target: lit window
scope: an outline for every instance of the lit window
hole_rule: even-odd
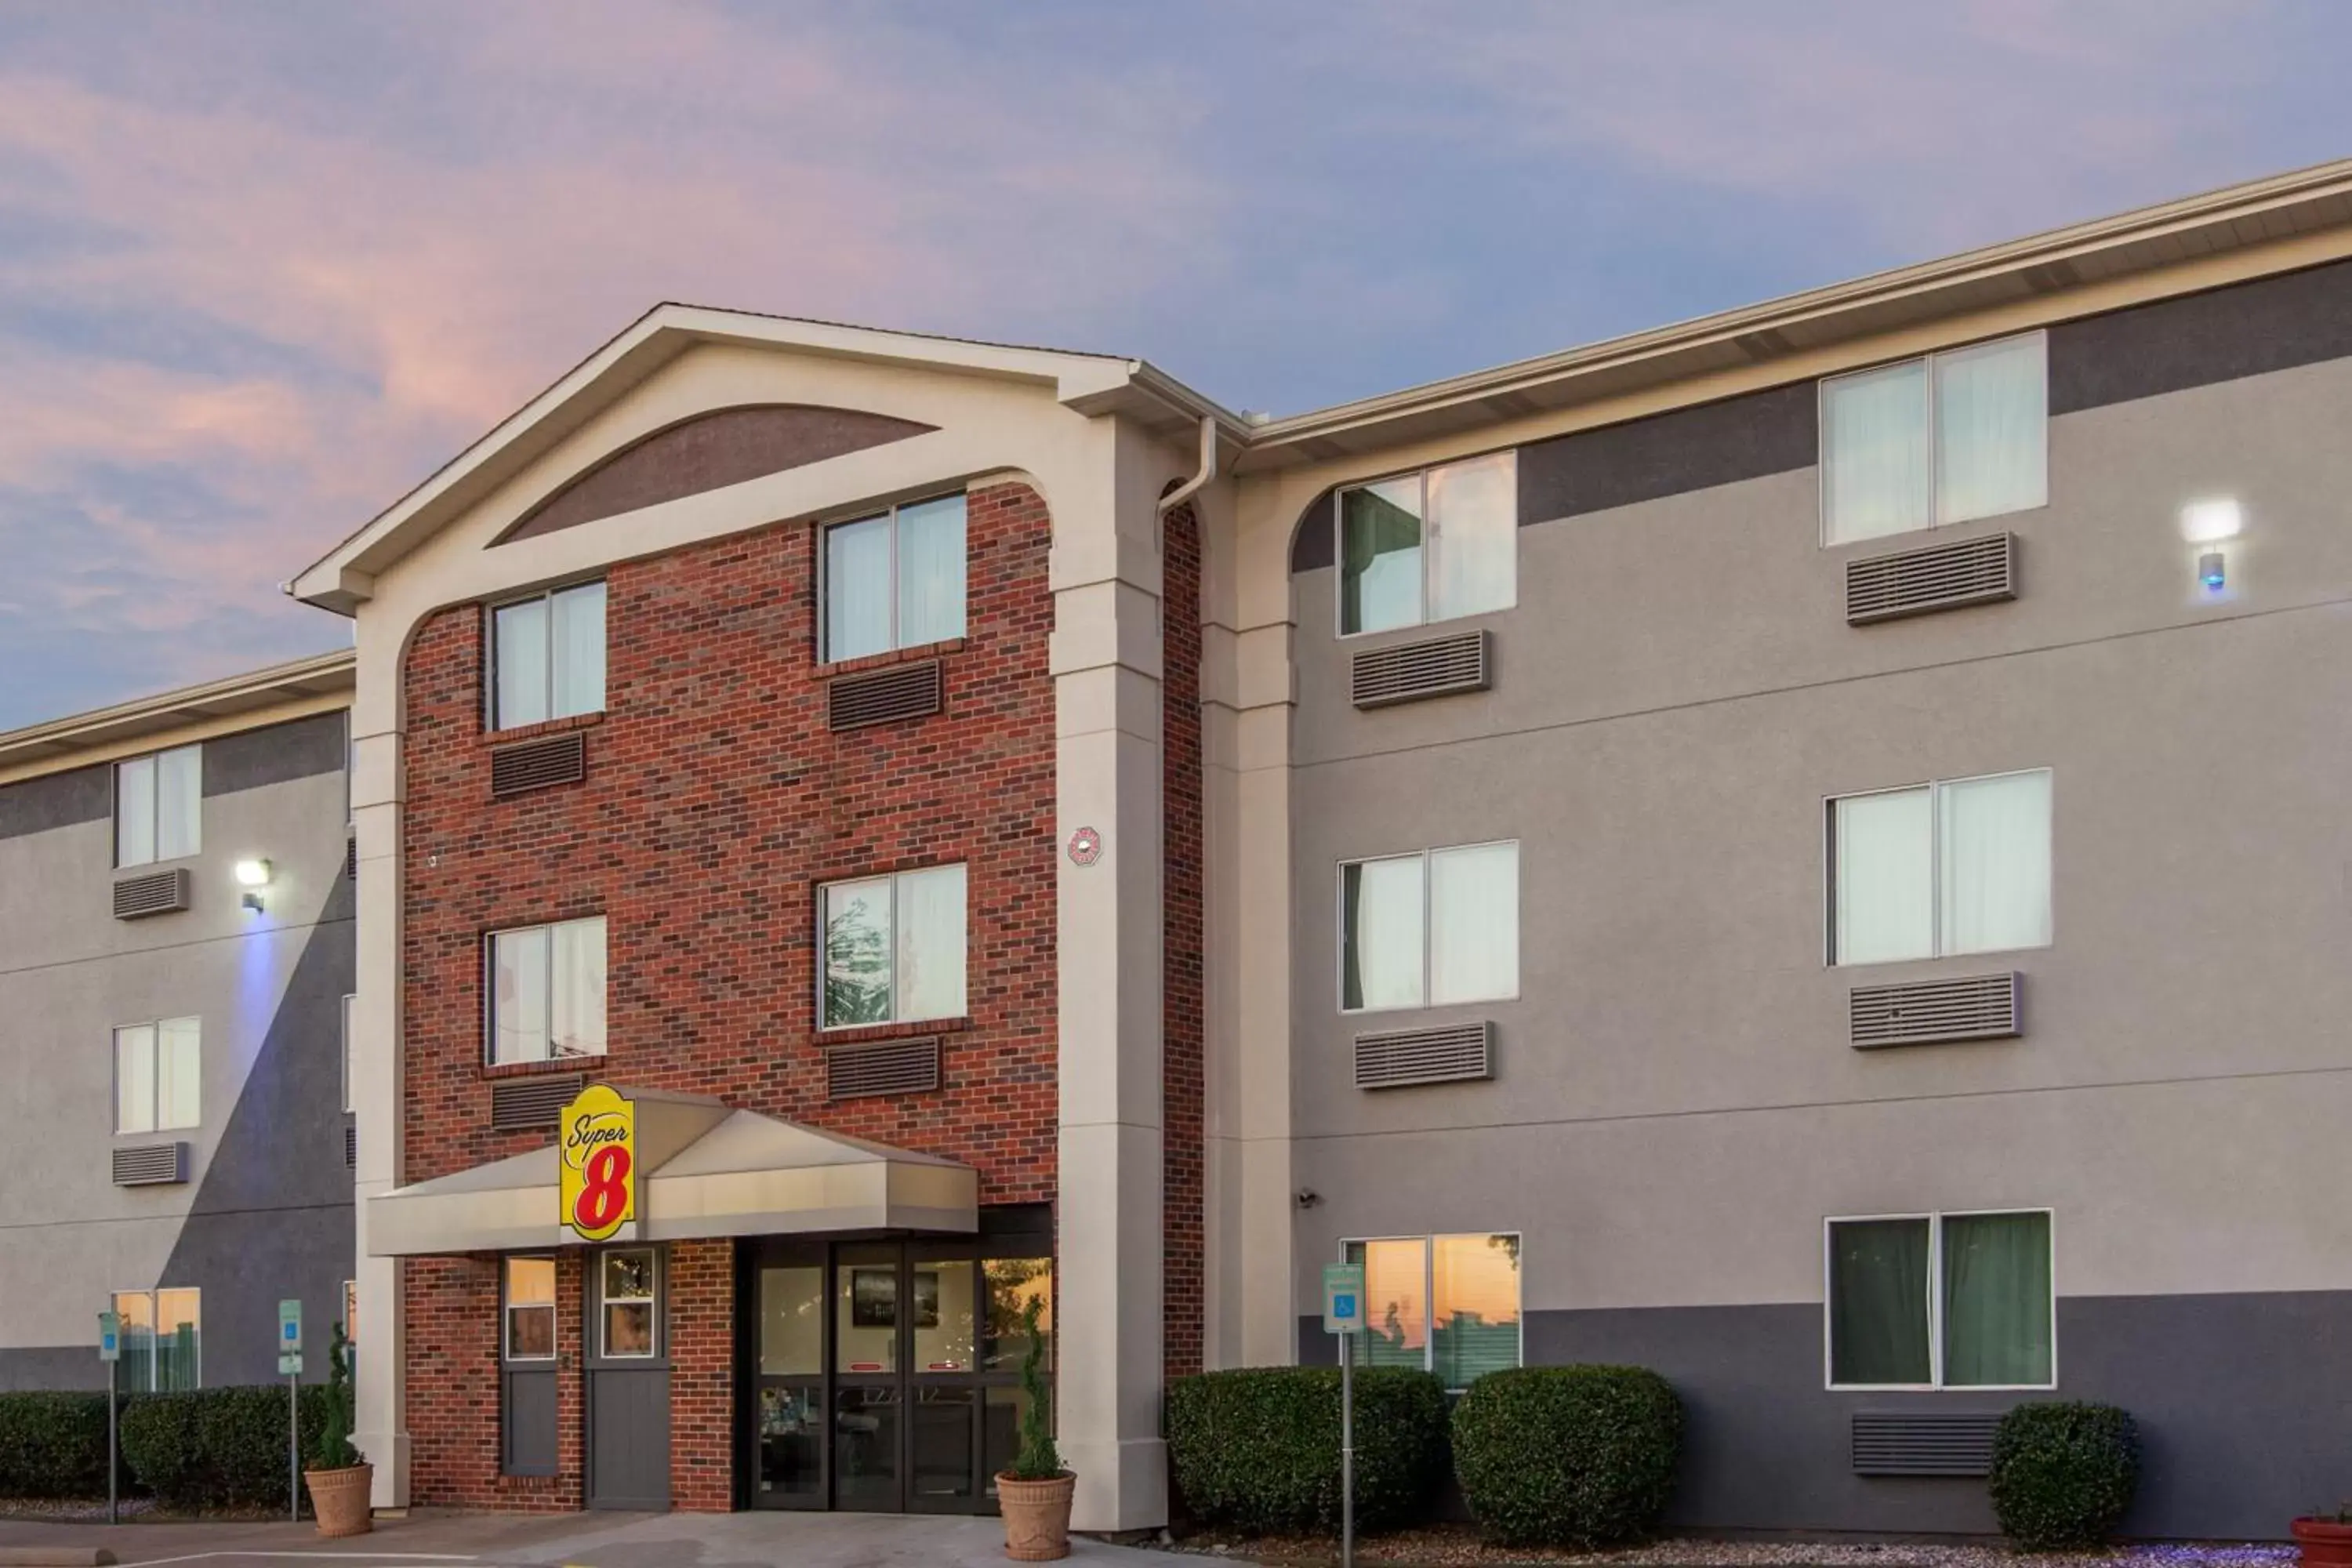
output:
[[[139,1133],[198,1127],[201,1121],[201,1054],[199,1020],[192,1016],[117,1027],[113,1032],[117,1133]]]
[[[173,1392],[201,1387],[200,1337],[200,1292],[194,1289],[116,1292],[111,1306],[118,1315],[121,1373],[131,1392]]]
[[[1516,603],[1517,455],[1507,452],[1462,461],[1342,490],[1337,499],[1339,628],[1342,635],[1381,631],[1511,608]]]
[[[1379,1011],[1510,998],[1518,991],[1518,846],[1501,841],[1347,863],[1340,867],[1342,1011]]]
[[[552,1258],[509,1257],[504,1259],[504,1320],[505,1356],[508,1361],[552,1361],[555,1356],[555,1296],[556,1265]]]
[[[494,636],[491,729],[504,730],[603,710],[605,703],[606,641],[606,585],[601,581],[548,592],[499,605],[493,613]]]
[[[1829,1220],[1826,1227],[1829,1382],[1838,1387],[2050,1387],[2055,1384],[2051,1215],[2046,1210]]]
[[[598,1272],[601,1282],[601,1354],[607,1359],[651,1358],[658,1355],[656,1254],[649,1249],[603,1253]]]
[[[124,868],[188,858],[201,849],[202,746],[189,745],[115,764],[115,837],[117,867]]]
[[[900,506],[883,515],[825,528],[823,536],[824,586],[823,658],[829,663],[964,636],[966,585],[966,499],[960,494]]]
[[[1506,1232],[1344,1242],[1342,1259],[1364,1268],[1365,1331],[1349,1337],[1358,1365],[1409,1367],[1434,1372],[1450,1392],[1464,1389],[1486,1373],[1517,1367],[1521,1362],[1520,1237]]]
[[[820,1005],[822,1026],[829,1028],[963,1016],[966,1006],[966,868],[960,864],[825,886],[820,890],[819,932],[824,956]]]
[[[606,1053],[606,932],[604,916],[495,932],[490,939],[489,1058],[491,1065],[602,1055]]]
[[[1948,782],[1839,798],[1830,802],[1829,844],[1832,908],[1830,962],[1857,964],[2046,946],[2051,942],[2051,771],[2039,770]]]
[[[1823,540],[1832,545],[2042,507],[2047,500],[2047,384],[2045,336],[2035,332],[1824,380],[1821,384],[1821,458]]]

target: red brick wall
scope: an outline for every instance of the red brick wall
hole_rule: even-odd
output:
[[[672,1505],[681,1510],[724,1511],[732,1504],[733,1404],[733,1243],[721,1239],[675,1244],[667,1250],[667,1341],[670,1363]]]
[[[495,1258],[418,1258],[403,1264],[404,1301],[407,1317],[407,1422],[411,1438],[413,1500],[558,1512],[583,1507],[582,1344],[581,1255],[575,1251],[559,1255],[555,1321],[559,1396],[559,1474],[554,1477],[512,1477],[500,1475],[499,1264]]]
[[[1193,510],[1187,505],[1172,510],[1163,521],[1163,869],[1164,1365],[1168,1377],[1201,1371],[1204,1333],[1203,1106],[1202,786],[1199,676],[1201,549]]]
[[[1007,483],[970,495],[967,637],[936,650],[945,662],[946,713],[928,720],[835,734],[824,727],[824,674],[815,661],[814,535],[803,525],[775,526],[612,567],[608,574],[607,712],[544,727],[585,729],[587,782],[493,803],[482,717],[486,617],[474,605],[444,610],[421,626],[404,659],[404,1181],[418,1181],[541,1145],[546,1133],[489,1131],[489,1079],[580,1066],[483,1068],[483,937],[493,929],[601,912],[607,918],[609,1056],[585,1065],[592,1079],[715,1095],[731,1105],[964,1161],[980,1171],[982,1203],[1050,1201],[1055,1182],[1054,704],[1047,663],[1049,516],[1034,490]],[[960,860],[969,865],[969,1019],[946,1030],[942,1093],[828,1104],[814,1016],[814,887],[835,879]],[[431,1402],[457,1393],[432,1358],[495,1327],[487,1297],[450,1298],[435,1283],[450,1265],[410,1265],[411,1430]],[[413,1484],[417,1502],[485,1502],[494,1440],[419,1452]],[[695,1408],[674,1384],[675,1421]],[[939,1024],[864,1033],[937,1034]]]

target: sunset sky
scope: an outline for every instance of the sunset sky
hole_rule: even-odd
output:
[[[369,5],[0,1],[0,729],[347,642],[345,623],[284,600],[275,586],[661,299],[1144,356],[1230,405],[1287,412],[1412,384],[2352,153],[2352,5],[2183,0],[1526,3],[829,5],[393,0]]]

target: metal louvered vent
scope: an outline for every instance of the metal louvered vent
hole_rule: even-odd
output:
[[[357,868],[357,845],[355,834],[347,837],[346,854],[343,865],[343,873],[346,879],[355,882]]]
[[[563,1107],[575,1098],[585,1084],[584,1075],[575,1073],[519,1079],[492,1084],[491,1125],[496,1131],[556,1128]]]
[[[347,1167],[355,1168],[356,1163],[356,1125],[346,1124],[343,1130],[343,1149],[344,1162]]]
[[[838,677],[828,683],[827,693],[829,727],[840,731],[928,716],[940,712],[942,703],[941,663],[935,659],[888,668],[874,672]]]
[[[2012,598],[2017,595],[2017,540],[2011,532],[2000,533],[1851,561],[1846,563],[1846,618],[1852,626]]]
[[[578,783],[584,779],[584,734],[574,731],[495,749],[491,754],[491,795],[496,799],[560,784]]]
[[[1488,634],[1482,630],[1418,640],[1356,653],[1351,664],[1351,700],[1358,709],[1365,709],[1462,692],[1487,689],[1491,680]]]
[[[133,920],[163,913],[184,911],[190,908],[191,886],[190,872],[184,868],[117,879],[112,888],[112,914],[118,920]]]
[[[111,1151],[111,1180],[118,1186],[184,1184],[188,1179],[188,1144],[183,1141],[139,1146],[117,1147]]]
[[[935,1037],[833,1047],[826,1058],[828,1099],[835,1100],[923,1092],[938,1089],[940,1080],[940,1040]]]
[[[1493,1025],[1481,1021],[1426,1028],[1357,1035],[1354,1043],[1354,1072],[1356,1087],[1367,1089],[1491,1078]]]
[[[2016,1037],[2021,1033],[2021,975],[2014,973],[1856,987],[1850,994],[1850,1039],[1855,1048]]]
[[[1976,1477],[1990,1474],[1994,1432],[2004,1412],[1896,1411],[1856,1411],[1852,1415],[1851,1460],[1853,1472],[1863,1475]]]

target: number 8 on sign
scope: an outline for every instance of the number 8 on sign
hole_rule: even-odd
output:
[[[608,1234],[619,1222],[629,1205],[628,1179],[632,1163],[627,1149],[614,1144],[598,1148],[587,1160],[583,1175],[583,1185],[574,1204],[572,1213],[574,1228],[584,1234],[598,1236]]]
[[[561,1224],[583,1241],[606,1241],[635,1218],[637,1176],[635,1157],[634,1105],[606,1086],[594,1085],[585,1089],[561,1113]]]

